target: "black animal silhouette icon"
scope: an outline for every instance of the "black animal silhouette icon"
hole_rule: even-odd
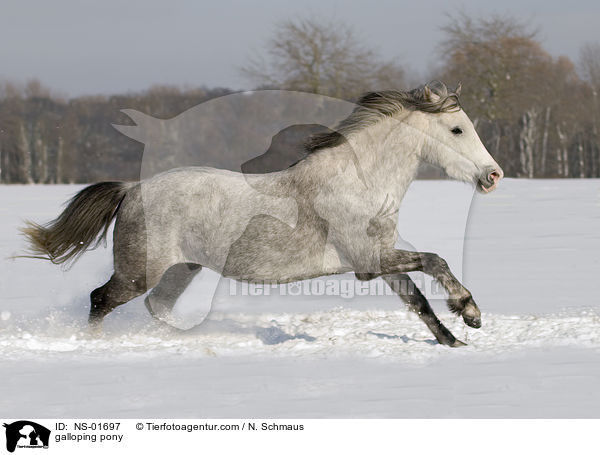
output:
[[[8,424],[2,424],[6,429],[6,447],[9,452],[14,452],[18,444],[30,446],[39,446],[48,447],[50,435],[51,431],[45,427],[32,421],[21,420]]]

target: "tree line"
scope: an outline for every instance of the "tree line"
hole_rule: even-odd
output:
[[[577,67],[568,57],[554,57],[545,50],[530,27],[509,17],[474,18],[464,14],[449,17],[443,29],[444,37],[437,50],[438,63],[427,79],[438,79],[450,84],[462,81],[461,103],[473,121],[486,147],[503,167],[507,176],[536,178],[600,177],[600,108],[598,98],[600,86],[600,43],[583,45]],[[181,89],[176,87],[155,87],[143,92],[111,96],[93,96],[68,99],[53,94],[35,79],[23,86],[6,82],[0,84],[0,183],[79,183],[103,180],[134,180],[139,178],[143,145],[117,132],[110,124],[132,124],[120,109],[135,109],[158,118],[171,118],[202,102],[235,92],[226,88]],[[415,85],[407,71],[395,62],[382,59],[375,51],[364,47],[352,27],[311,19],[281,22],[261,55],[251,57],[240,70],[256,87],[296,90],[328,95],[352,101],[366,91],[388,89],[406,89]]]
[[[598,88],[600,90],[600,43],[582,46],[578,72],[574,63],[566,57],[553,58],[535,38],[535,33],[519,22],[498,16],[487,19],[474,20],[467,16],[461,15],[454,18],[444,28],[446,39],[440,47],[443,65],[437,71],[445,79],[462,81],[464,88],[461,103],[474,122],[485,145],[502,166],[508,176],[519,177],[600,177],[600,153]]]
[[[224,88],[183,90],[176,87],[155,87],[141,93],[113,96],[80,97],[69,100],[53,96],[35,80],[22,87],[6,83],[0,86],[0,183],[83,183],[106,180],[139,180],[144,145],[120,133],[111,124],[132,124],[131,120],[119,110],[127,108],[149,113],[156,118],[169,118],[203,102],[233,92]]]

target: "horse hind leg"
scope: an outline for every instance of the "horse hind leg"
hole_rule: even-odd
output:
[[[178,263],[166,270],[159,282],[148,295],[145,299],[145,305],[151,315],[155,318],[162,321],[170,315],[177,300],[185,290],[194,278],[202,269],[201,265],[193,263]]]
[[[144,293],[146,289],[145,279],[127,279],[115,273],[108,282],[93,291],[90,296],[91,304],[89,316],[89,324],[95,331],[99,331],[104,317],[117,307]]]

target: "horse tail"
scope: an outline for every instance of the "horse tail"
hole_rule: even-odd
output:
[[[69,261],[75,261],[87,250],[96,248],[106,237],[109,227],[119,208],[122,201],[131,185],[123,182],[102,182],[86,187],[69,200],[65,209],[56,219],[44,225],[41,225],[28,221],[22,231],[29,241],[33,256],[23,256],[43,259],[48,259],[57,265]]]

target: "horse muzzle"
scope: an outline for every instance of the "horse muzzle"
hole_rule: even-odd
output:
[[[499,181],[504,177],[504,173],[500,167],[488,167],[483,173],[479,179],[477,185],[479,190],[484,193],[488,193],[492,191],[496,188]]]

